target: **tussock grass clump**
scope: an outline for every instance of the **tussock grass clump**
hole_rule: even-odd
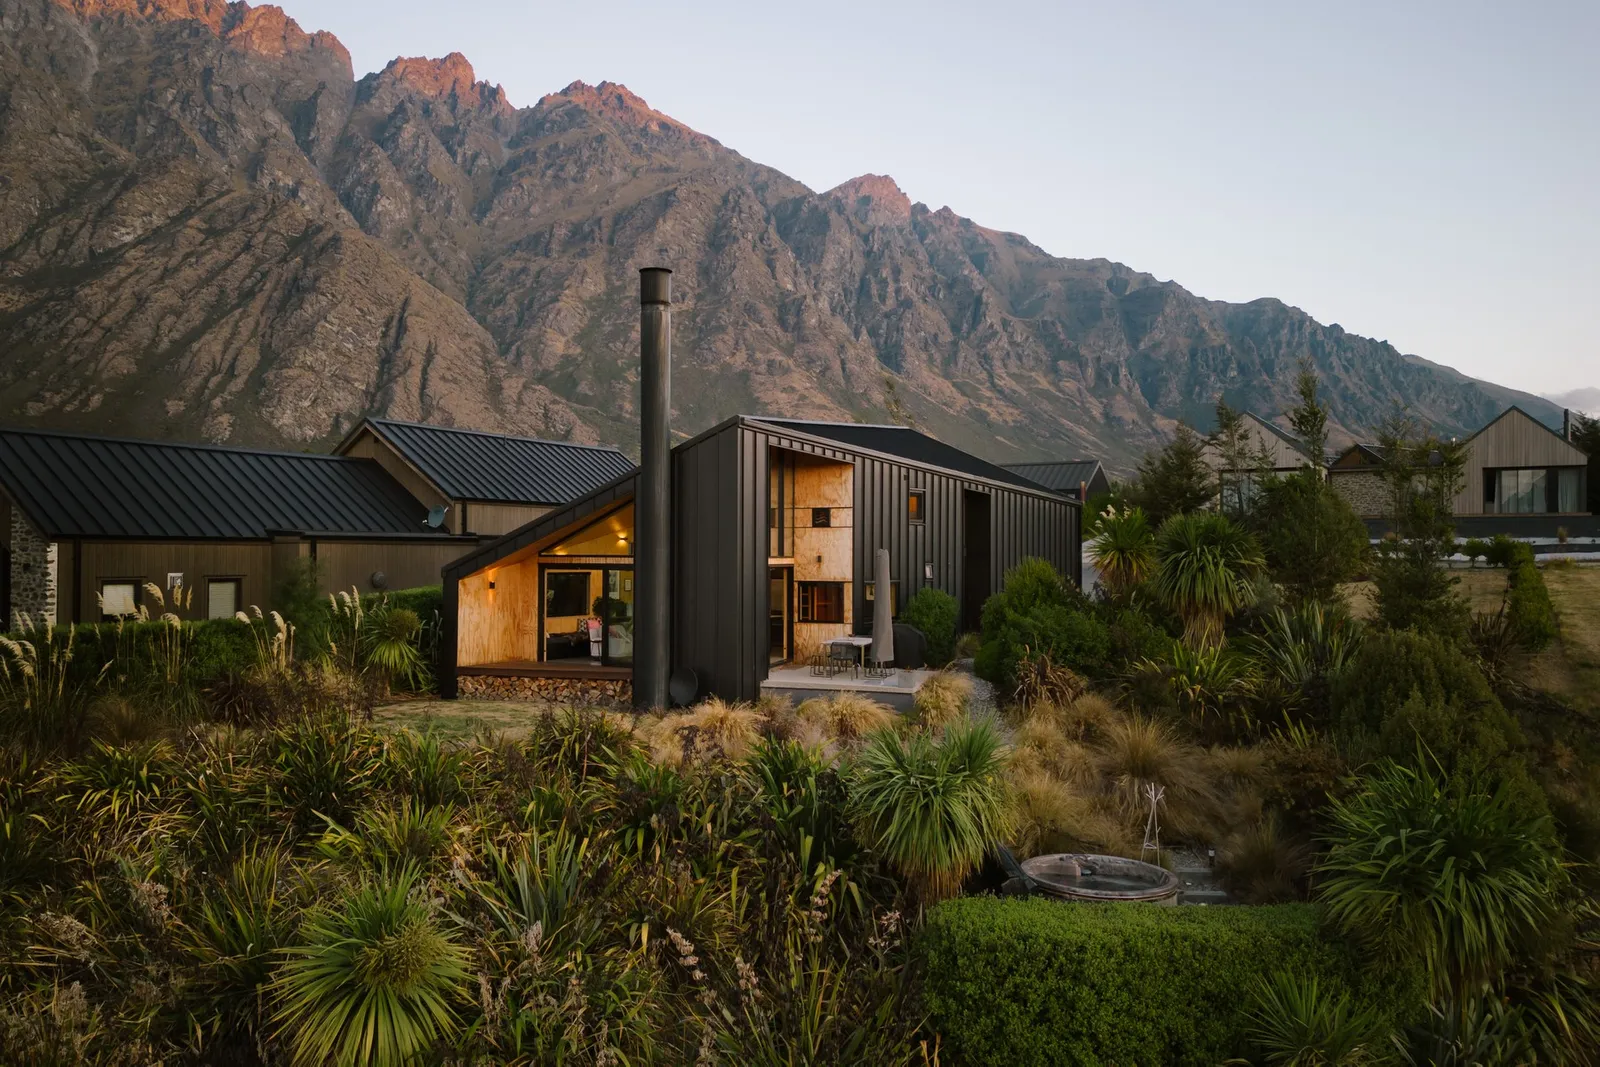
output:
[[[941,729],[967,714],[973,691],[972,679],[964,674],[942,671],[925,680],[915,693],[913,702],[920,724],[932,729]]]
[[[620,715],[616,718],[627,721],[629,731],[646,749],[652,762],[666,766],[679,766],[687,759],[697,760],[716,757],[738,759],[748,754],[761,739],[772,722],[757,705],[731,703],[713,697],[685,712],[658,717],[648,716],[633,722]]]
[[[1217,868],[1230,892],[1246,904],[1266,904],[1291,900],[1299,895],[1298,885],[1309,870],[1310,852],[1304,845],[1283,831],[1276,817],[1270,815],[1229,835],[1218,849]]]
[[[813,698],[803,702],[795,711],[800,719],[819,727],[828,738],[846,742],[858,740],[876,732],[892,727],[897,720],[896,713],[888,706],[855,693],[842,693],[828,698]]]

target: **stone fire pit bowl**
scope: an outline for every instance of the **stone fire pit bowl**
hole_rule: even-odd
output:
[[[1020,865],[1023,871],[1034,883],[1037,891],[1064,899],[1083,901],[1149,902],[1161,905],[1175,905],[1181,883],[1175,874],[1153,864],[1117,857],[1092,854],[1047,854],[1025,860]]]

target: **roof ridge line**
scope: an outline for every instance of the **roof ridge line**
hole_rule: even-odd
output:
[[[365,463],[376,462],[366,458],[319,452],[299,452],[282,449],[272,449],[189,441],[172,441],[144,438],[77,433],[69,431],[0,426],[0,435],[40,436],[60,439],[147,446],[158,448],[230,453],[236,454]]]
[[[366,421],[379,425],[403,426],[423,429],[432,431],[453,433],[554,446],[614,453],[625,455],[620,448],[609,445],[597,445],[547,439],[515,434],[507,434],[484,430],[460,427],[444,426],[428,423],[369,417]]]

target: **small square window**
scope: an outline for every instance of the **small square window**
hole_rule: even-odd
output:
[[[223,579],[209,579],[207,583],[207,618],[212,619],[232,619],[239,610],[241,581],[235,577]]]
[[[898,617],[898,605],[899,581],[894,579],[891,583],[891,617]],[[864,599],[870,606],[875,600],[876,582],[867,582],[863,584],[864,592]]]
[[[110,621],[125,616],[131,616],[137,613],[139,598],[139,582],[135,580],[109,580],[101,582],[99,599],[103,619]]]
[[[825,507],[815,507],[811,509],[812,516],[812,520],[811,524],[813,528],[826,528],[831,527],[831,508]]]
[[[908,497],[908,518],[911,523],[920,524],[925,521],[925,492],[921,490],[911,490]]]

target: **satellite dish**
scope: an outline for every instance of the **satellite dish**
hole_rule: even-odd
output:
[[[372,588],[380,590],[386,588],[388,581],[386,573],[380,570],[372,573],[369,579]]]
[[[430,508],[425,523],[429,528],[438,529],[442,527],[444,523],[449,509],[448,505],[438,505]]]

